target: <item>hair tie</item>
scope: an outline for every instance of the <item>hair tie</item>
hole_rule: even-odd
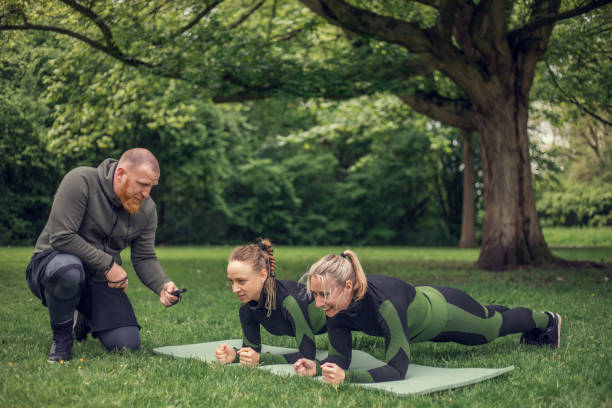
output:
[[[265,244],[264,244],[262,239],[260,237],[255,243],[255,245],[259,247],[262,250],[267,253],[267,248]]]
[[[347,257],[345,253],[343,252],[339,255],[343,258],[346,259]]]

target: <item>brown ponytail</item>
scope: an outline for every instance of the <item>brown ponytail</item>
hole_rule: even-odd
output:
[[[267,239],[258,238],[256,244],[267,256],[268,277],[264,283],[264,289],[266,292],[266,296],[265,307],[267,311],[267,317],[270,317],[271,311],[276,309],[276,294],[275,271],[275,259],[273,253],[272,243]]]
[[[269,239],[258,238],[254,243],[234,248],[229,258],[228,262],[237,261],[248,263],[256,271],[260,271],[265,268],[268,272],[268,276],[264,283],[264,289],[266,293],[265,309],[267,310],[267,317],[269,317],[272,310],[276,310],[276,305],[275,260],[273,253],[273,248]]]

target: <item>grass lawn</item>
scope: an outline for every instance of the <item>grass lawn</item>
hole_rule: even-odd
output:
[[[553,247],[608,247],[612,252],[612,227],[543,227],[543,234],[548,244]]]
[[[409,282],[454,286],[466,291],[482,302],[556,311],[563,316],[562,346],[557,350],[519,345],[519,335],[507,336],[484,346],[470,347],[455,344],[419,343],[411,346],[411,362],[442,367],[502,367],[514,365],[515,370],[501,377],[468,387],[418,397],[400,398],[381,392],[343,386],[337,388],[304,378],[279,377],[262,371],[158,356],[152,352],[153,347],[210,341],[241,336],[238,314],[239,301],[232,294],[225,275],[226,260],[231,247],[161,247],[157,253],[167,273],[179,286],[189,288],[181,304],[167,309],[162,307],[158,298],[139,282],[128,263],[130,286],[128,292],[141,326],[142,349],[132,353],[107,353],[95,339],[75,344],[72,362],[52,365],[45,362],[51,337],[46,310],[27,288],[23,274],[33,248],[0,248],[2,285],[0,291],[0,407],[82,406],[169,407],[221,406],[225,407],[398,406],[422,407],[437,406],[478,407],[519,406],[600,407],[612,405],[612,313],[612,295],[609,284],[612,269],[564,270],[524,270],[501,272],[488,272],[469,269],[479,254],[477,250],[448,248],[355,248],[367,273],[394,275]],[[298,279],[310,264],[328,252],[338,253],[342,248],[302,247],[277,247],[277,274],[282,279]],[[611,247],[565,248],[552,249],[565,258],[612,262]],[[382,359],[384,353],[383,340],[357,334],[354,345]],[[263,334],[263,342],[270,344],[294,347],[293,340]],[[317,347],[327,348],[327,336],[317,336]]]

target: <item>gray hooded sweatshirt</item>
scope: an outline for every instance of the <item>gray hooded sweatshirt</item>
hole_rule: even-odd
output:
[[[116,159],[106,159],[97,168],[89,167],[78,167],[68,172],[61,182],[55,195],[49,218],[36,243],[35,253],[53,249],[61,253],[73,254],[83,261],[87,273],[94,281],[106,282],[105,272],[109,270],[113,261],[122,264],[120,252],[129,245],[131,249],[131,258],[133,266],[140,280],[156,294],[160,293],[165,283],[170,281],[163,271],[157,259],[154,246],[155,233],[157,226],[157,216],[155,202],[149,196],[144,200],[138,213],[133,215],[127,212],[113,190],[113,175],[118,163]]]

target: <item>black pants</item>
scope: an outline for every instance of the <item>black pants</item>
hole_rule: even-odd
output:
[[[137,349],[140,343],[138,331],[139,327],[131,304],[125,292],[119,288],[110,288],[106,282],[96,282],[90,279],[85,272],[82,261],[74,255],[61,253],[51,250],[40,253],[34,254],[26,271],[26,279],[31,290],[49,310],[51,325],[65,323],[71,320],[75,309],[80,311],[86,318],[94,336],[103,333],[100,337],[108,349],[119,348],[116,340],[120,339],[119,343],[125,342],[126,348]],[[122,330],[112,333],[114,329],[129,327],[137,329]]]

